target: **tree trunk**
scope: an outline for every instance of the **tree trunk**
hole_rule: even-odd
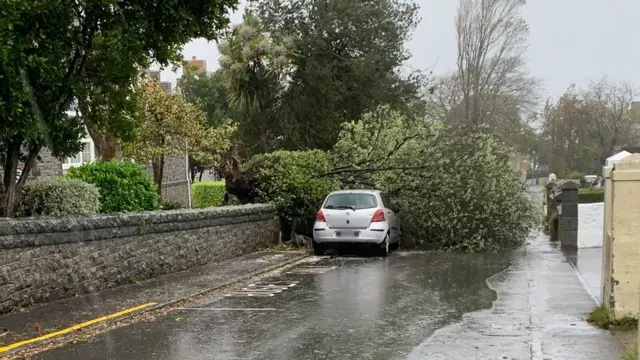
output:
[[[201,170],[199,173],[199,177],[198,178],[199,182],[202,182],[202,178],[205,170]]]
[[[162,182],[163,178],[164,160],[164,155],[159,155],[161,156],[156,157],[152,160],[153,178],[154,181],[157,186],[157,193],[161,201],[162,199]]]
[[[103,160],[108,161],[116,158],[118,153],[117,140],[114,136],[102,132],[93,124],[87,122],[87,129],[94,143],[96,155],[100,157]]]
[[[36,146],[29,149],[29,153],[27,154],[21,175],[16,184],[15,197],[14,202],[20,196],[21,192],[23,186],[30,174],[30,171],[34,164],[37,159],[37,157],[41,148],[40,146]]]
[[[3,176],[3,195],[2,202],[0,206],[0,216],[11,217],[13,216],[13,211],[15,203],[16,191],[16,185],[17,169],[19,161],[21,141],[14,141],[16,140],[8,142],[6,149],[6,157],[3,166],[4,175]]]
[[[94,143],[96,155],[100,157],[103,160],[108,161],[116,158],[118,153],[117,138],[108,133],[103,131],[89,119],[90,108],[86,100],[80,98],[78,101],[78,107],[84,123],[90,136]]]

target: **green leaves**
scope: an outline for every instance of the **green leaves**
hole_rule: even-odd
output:
[[[160,205],[155,184],[148,173],[139,165],[130,162],[113,160],[108,162],[100,161],[69,169],[67,177],[73,179],[78,179],[94,185],[99,188],[101,205],[100,213],[147,211],[160,209]]]
[[[480,134],[461,134],[443,126],[431,126],[421,123],[413,123],[398,113],[385,106],[365,115],[360,122],[345,124],[332,154],[335,170],[345,186],[354,188],[373,187],[389,192],[402,213],[406,243],[413,247],[474,251],[490,251],[515,247],[522,244],[535,220],[533,210],[523,191],[523,185],[519,176],[512,170],[508,163],[509,154],[504,146],[488,135]]]
[[[289,221],[295,218],[301,218],[302,222],[300,229],[303,233],[308,232],[309,221],[314,219],[315,214],[325,197],[330,192],[339,188],[339,182],[334,177],[319,177],[318,175],[330,170],[330,163],[326,153],[319,150],[312,150],[308,151],[280,151],[254,156],[247,166],[256,171],[257,194],[260,201],[275,204],[281,217]]]
[[[84,215],[96,213],[100,210],[99,191],[97,187],[80,180],[60,178],[61,179],[39,179],[32,181],[26,183],[22,191],[22,198],[16,209],[15,216],[20,217],[43,216],[61,216]]]

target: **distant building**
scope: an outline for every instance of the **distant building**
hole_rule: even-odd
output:
[[[149,70],[149,69],[145,71],[146,78],[147,80],[157,82],[159,85],[164,91],[169,93],[172,92],[172,83],[169,81],[161,81],[161,74],[160,70]]]
[[[206,64],[206,60],[197,59],[197,57],[192,55],[192,59],[186,61],[188,65],[187,66],[194,68],[200,73],[205,73],[207,68]]]

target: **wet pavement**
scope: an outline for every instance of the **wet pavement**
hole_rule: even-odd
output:
[[[91,341],[72,344],[40,354],[35,359],[109,359],[130,360],[251,359],[255,360],[354,359],[390,360],[397,359],[451,359],[455,360],[522,359],[544,360],[549,359],[617,360],[624,349],[609,332],[595,328],[583,320],[596,304],[583,282],[563,254],[550,243],[544,235],[537,235],[525,249],[506,254],[396,253],[389,258],[324,257],[315,262],[234,290],[226,296],[210,297],[189,308],[176,309],[165,317],[120,328],[98,336]]]
[[[565,253],[570,262],[574,265],[579,273],[579,275],[586,284],[589,290],[590,294],[600,302],[601,296],[602,270],[602,247],[594,247],[592,248],[584,248],[565,250]]]
[[[229,261],[195,267],[189,270],[161,276],[157,278],[135,284],[109,289],[95,293],[36,306],[23,312],[16,312],[0,316],[0,330],[6,328],[9,332],[0,337],[0,347],[22,340],[32,338],[128,308],[151,302],[160,304],[183,298],[240,279],[245,279],[254,273],[268,270],[269,268],[281,266],[306,256],[305,252],[286,252],[264,251],[241,256]]]

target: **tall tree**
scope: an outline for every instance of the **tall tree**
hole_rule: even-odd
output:
[[[605,76],[591,82],[588,88],[582,93],[590,127],[590,133],[597,147],[600,165],[604,166],[607,158],[613,155],[616,151],[620,151],[623,146],[637,146],[640,139],[640,117],[632,108],[632,104],[635,98],[640,94],[637,87],[627,81],[615,82],[609,81]]]
[[[491,111],[483,115],[483,125],[472,128],[494,135],[516,151],[525,154],[529,153],[535,141],[535,135],[531,123],[534,113],[522,106],[519,99],[512,94],[498,94],[494,97],[473,98],[483,102],[481,106],[491,106]],[[464,100],[463,86],[458,73],[451,73],[446,75],[436,78],[429,94],[426,95],[427,103],[427,119],[432,122],[446,123],[453,126],[467,127],[471,125],[467,117],[466,108],[467,104]]]
[[[331,148],[335,143],[343,120],[359,120],[364,112],[375,109],[379,104],[389,104],[395,109],[408,111],[407,104],[413,104],[422,85],[423,78],[419,72],[406,76],[402,65],[410,56],[405,46],[418,22],[417,5],[410,0],[371,0],[361,1],[339,0],[306,0],[294,1],[266,0],[252,2],[250,8],[255,10],[273,37],[279,41],[292,41],[295,50],[291,62],[291,73],[286,77],[287,85],[277,106],[277,118],[282,124],[282,146],[290,149]]]
[[[205,127],[205,113],[196,106],[187,102],[178,93],[167,93],[155,82],[149,82],[139,88],[138,114],[136,118],[139,123],[137,127],[135,141],[125,143],[124,155],[144,164],[151,162],[153,171],[153,178],[157,186],[159,196],[162,196],[162,185],[165,157],[170,156],[184,156],[188,152],[196,159],[206,162],[215,162],[231,144],[230,140],[235,128],[227,122],[216,127]]]
[[[277,145],[279,128],[274,113],[275,106],[280,101],[289,64],[289,48],[283,43],[277,43],[270,37],[261,21],[252,12],[246,12],[242,23],[234,26],[231,32],[219,45],[220,56],[219,63],[221,67],[220,75],[228,89],[228,99],[230,107],[238,114],[239,128],[239,136],[244,148],[249,154],[272,151]]]
[[[457,79],[462,96],[461,103],[462,118],[475,128],[487,125],[488,119],[500,106],[503,99],[508,98],[520,110],[526,109],[537,102],[537,80],[529,76],[526,66],[527,39],[529,31],[528,27],[519,10],[526,4],[526,0],[460,0],[455,23],[457,42]]]
[[[219,31],[228,24],[227,12],[236,6],[237,0],[210,0],[195,3],[187,0],[152,1],[148,0],[135,0],[124,2],[105,0],[74,1],[70,0],[36,2],[28,0],[12,0],[4,3],[0,12],[0,91],[1,155],[3,162],[3,198],[0,215],[10,215],[23,181],[15,182],[18,161],[25,161],[21,179],[26,179],[42,147],[48,146],[56,156],[63,157],[79,150],[79,138],[85,134],[77,119],[69,119],[67,112],[72,101],[77,100],[81,108],[82,121],[94,136],[93,127],[114,136],[133,133],[125,114],[131,109],[133,85],[141,70],[153,61],[165,65],[180,58],[180,48],[193,37],[215,39]],[[103,139],[96,139],[96,143],[101,144]]]
[[[208,126],[214,126],[220,124],[227,118],[231,116],[231,112],[228,102],[228,91],[223,81],[221,72],[217,71],[212,74],[187,69],[177,82],[177,88],[186,100],[201,107],[205,113]]]
[[[611,82],[604,77],[593,81],[584,89],[578,89],[572,84],[563,95],[555,102],[548,101],[543,114],[543,133],[551,152],[550,159],[552,170],[561,175],[571,171],[598,173],[608,157],[626,146],[636,146],[640,141],[640,116],[632,107],[633,101],[638,93],[634,85],[627,82]]]

